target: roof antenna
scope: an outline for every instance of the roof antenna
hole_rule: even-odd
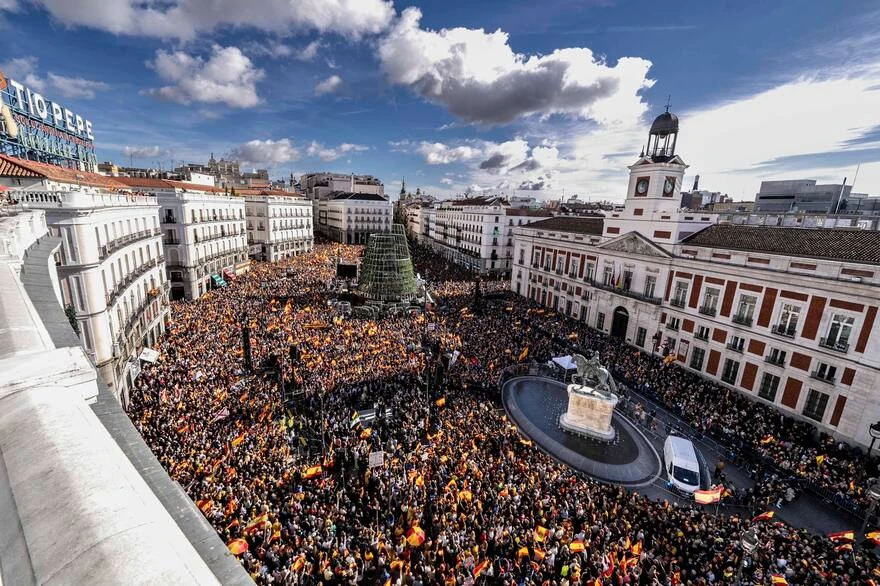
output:
[[[665,108],[667,113],[668,113],[671,106],[671,94],[668,94],[667,102]]]

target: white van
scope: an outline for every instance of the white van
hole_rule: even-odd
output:
[[[674,488],[687,493],[692,493],[700,488],[700,470],[696,451],[691,441],[682,437],[671,435],[666,438],[664,445],[664,463],[668,478]]]

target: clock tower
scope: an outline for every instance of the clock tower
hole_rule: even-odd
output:
[[[613,238],[634,231],[660,245],[670,246],[685,237],[713,222],[713,218],[688,210],[681,210],[681,189],[685,171],[688,167],[675,151],[679,129],[678,117],[670,112],[667,104],[666,111],[655,118],[649,130],[647,149],[642,152],[636,162],[630,166],[630,176],[623,210],[606,216],[604,234],[606,238]]]

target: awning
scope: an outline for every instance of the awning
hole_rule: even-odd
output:
[[[227,283],[220,275],[216,274],[212,274],[211,277],[212,280],[217,287],[226,287]]]
[[[565,370],[575,370],[578,366],[573,362],[571,354],[567,356],[563,356],[555,357],[552,360],[556,365]]]
[[[145,347],[139,355],[139,359],[151,363],[155,363],[158,359],[159,353],[151,348]]]

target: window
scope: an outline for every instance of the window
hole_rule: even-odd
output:
[[[586,304],[581,306],[580,315],[580,320],[586,323],[588,322],[588,318],[589,308]]]
[[[698,326],[694,336],[697,339],[706,341],[709,337],[710,330],[707,326],[701,325]]]
[[[742,325],[751,326],[752,323],[757,302],[757,298],[752,295],[741,295],[736,314],[733,317],[732,322]]]
[[[557,258],[557,262],[556,273],[561,275],[563,273],[564,265],[564,260],[561,256]]]
[[[656,276],[647,276],[645,280],[644,295],[649,298],[653,298],[655,296],[656,280]]]
[[[519,264],[523,265],[525,264],[524,261],[525,250],[524,249],[520,249],[519,254]]]
[[[700,314],[715,316],[717,312],[717,307],[720,293],[719,289],[713,288],[707,288],[705,291],[702,305],[699,309]]]
[[[694,347],[691,358],[690,365],[691,368],[697,370],[701,370],[704,362],[705,356],[705,350],[698,347]]]
[[[579,263],[578,259],[572,259],[571,262],[571,267],[569,276],[572,278],[576,278],[578,274],[579,264]]]
[[[533,264],[536,269],[540,264],[540,255],[536,250],[533,254]]]
[[[769,373],[764,373],[762,379],[758,392],[758,396],[770,402],[775,402],[775,399],[780,381],[780,377]]]
[[[836,367],[825,363],[819,363],[818,368],[811,373],[812,377],[820,380],[833,383],[836,377]]]
[[[624,291],[629,291],[631,290],[633,274],[631,270],[623,270],[623,280],[622,287]]]
[[[721,380],[726,383],[731,384],[736,384],[736,380],[740,363],[731,359],[726,359],[722,373]]]
[[[595,278],[595,264],[588,263],[585,268],[585,281],[593,281]]]
[[[831,349],[845,352],[848,350],[849,342],[854,324],[854,318],[841,314],[835,314],[832,318],[827,335],[820,342],[821,346]]]
[[[639,327],[637,329],[636,341],[636,345],[640,347],[644,347],[647,332],[645,328]]]
[[[600,312],[601,313],[598,313],[597,317],[596,328],[601,330],[604,329],[605,314]]]
[[[829,399],[829,395],[821,392],[814,389],[810,389],[805,406],[804,405],[803,414],[807,417],[821,422]]]
[[[779,366],[785,365],[786,360],[787,356],[787,352],[776,348],[772,348],[769,354],[765,357],[765,361],[772,364]]]
[[[607,286],[614,286],[613,266],[605,266],[603,276],[603,284]]]
[[[783,303],[778,322],[773,329],[774,333],[789,337],[794,337],[799,319],[801,308],[795,305],[787,303]]]
[[[678,331],[680,328],[681,323],[681,319],[677,317],[669,317],[666,324],[667,328],[671,330]]]
[[[544,270],[549,271],[551,270],[551,263],[552,259],[550,254],[546,254],[545,257]]]
[[[733,336],[730,342],[727,347],[731,350],[742,353],[744,349],[745,339],[741,337],[737,336]]]
[[[688,287],[687,283],[679,281],[675,283],[674,295],[671,304],[677,307],[682,308],[685,306]]]

